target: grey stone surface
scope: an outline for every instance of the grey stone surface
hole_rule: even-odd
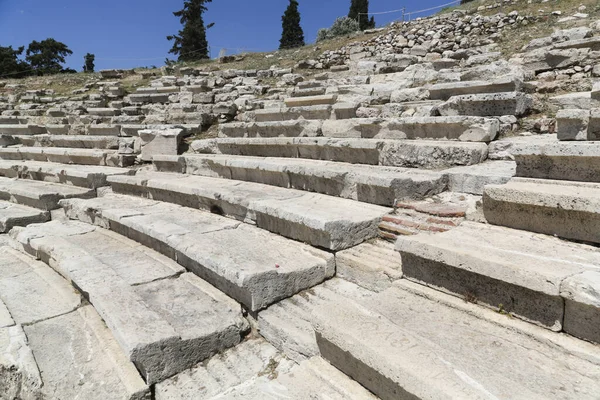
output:
[[[219,137],[275,137],[310,137],[319,136],[321,123],[320,121],[302,120],[292,120],[288,121],[254,122],[256,123],[236,122],[219,125]]]
[[[40,391],[40,398],[72,399],[79,398],[94,400],[149,400],[151,396],[149,387],[145,384],[135,367],[122,352],[115,340],[100,317],[91,306],[86,306],[76,311],[29,326],[24,328],[39,371],[43,385]]]
[[[191,147],[198,154],[224,154],[248,156],[301,158],[345,162],[356,164],[365,164],[404,167],[438,168],[459,165],[472,165],[483,161],[487,154],[487,146],[482,143],[419,140],[403,141],[380,139],[380,140],[356,138],[345,139],[339,138],[267,138],[263,139],[253,138],[219,138],[193,141]]]
[[[58,208],[58,203],[61,199],[76,198],[74,197],[87,198],[95,197],[95,191],[90,189],[83,188],[67,185],[21,179],[5,178],[0,178],[0,199],[6,201],[36,208],[47,211]]]
[[[6,306],[16,324],[28,325],[71,312],[80,306],[81,302],[80,296],[68,283],[49,267],[43,263],[38,261],[7,246],[0,246],[0,299]]]
[[[600,182],[600,146],[598,142],[563,142],[554,141],[542,144],[528,143],[516,145],[511,151],[517,163],[517,176],[522,177],[589,182]]]
[[[0,148],[0,160],[24,160],[43,161],[68,164],[77,164],[116,167],[123,167],[132,165],[136,156],[119,154],[117,150],[86,149],[50,147],[45,148],[37,147],[16,147],[14,148]]]
[[[136,172],[132,170],[114,167],[74,165],[68,165],[55,163],[32,161],[22,161],[0,160],[0,176],[11,178],[21,178],[58,183],[94,189],[107,185],[106,177],[113,175],[128,175]]]
[[[484,190],[484,186],[491,184],[502,184],[507,182],[516,174],[516,163],[513,161],[488,161],[483,163],[469,166],[464,166],[452,168],[442,171],[448,175],[448,188],[450,191],[482,195]]]
[[[558,140],[565,141],[576,140],[587,140],[588,136],[588,126],[590,118],[590,113],[588,110],[567,109],[563,110],[559,110],[556,116],[557,126],[557,134]]]
[[[350,399],[365,400],[373,400],[377,398],[363,387],[332,366],[320,357],[314,357],[295,366],[286,372],[275,371],[272,376],[261,376],[247,384],[234,387],[222,396],[229,399],[246,399],[261,400],[268,396],[272,398],[287,399],[322,399],[341,400]]]
[[[265,375],[271,379],[276,375],[288,371],[294,364],[288,360],[274,347],[262,338],[246,340],[233,348],[215,356],[203,363],[183,372],[156,385],[155,395],[157,400],[192,400],[213,399],[220,395],[224,396],[238,386],[245,386]]]
[[[569,239],[600,244],[600,184],[595,183],[573,182],[539,179],[516,178],[504,185],[491,185],[486,187],[483,198],[484,212],[486,218],[490,223],[529,231],[543,233]]]
[[[386,291],[358,302],[331,302],[323,304],[314,311],[316,337],[322,357],[373,392],[381,399],[416,398],[457,398],[464,399],[509,398],[529,399],[566,398],[593,399],[597,395],[600,369],[596,359],[588,359],[586,355],[595,353],[589,346],[587,354],[579,355],[570,346],[579,344],[570,339],[566,347],[547,339],[539,340],[532,335],[544,334],[542,330],[465,303],[461,300],[444,297],[437,292],[406,283],[402,280]]]
[[[324,137],[353,138],[398,139],[453,139],[463,141],[488,142],[494,139],[498,133],[499,125],[497,120],[486,118],[456,115],[452,116],[434,117],[407,117],[399,119],[365,118],[359,119],[337,120],[323,121],[322,132]]]
[[[148,129],[139,131],[138,133],[141,143],[141,159],[144,161],[151,161],[154,155],[177,155],[180,143],[183,137],[184,129],[178,129],[156,130]]]
[[[237,344],[248,327],[246,320],[242,317],[239,305],[193,274],[181,274],[182,269],[170,260],[151,251],[133,247],[126,238],[122,238],[123,244],[113,235],[112,240],[101,242],[97,234],[102,229],[80,222],[66,222],[54,221],[49,223],[14,229],[11,234],[25,250],[45,261],[77,287],[94,307],[105,322],[124,352],[135,365],[148,383],[153,384],[184,370],[220,351]],[[128,266],[135,271],[128,270],[124,265]],[[201,325],[195,321],[205,321]]]
[[[600,254],[592,247],[568,243],[549,236],[512,229],[469,222],[463,222],[460,226],[444,233],[433,235],[419,235],[399,238],[395,247],[402,254],[403,272],[405,277],[502,311],[555,330],[561,330],[564,312],[564,302],[560,292],[561,283],[570,276],[595,268],[600,258]]]
[[[107,227],[177,260],[182,265],[253,311],[257,311],[279,300],[311,287],[332,276],[335,271],[334,256],[304,244],[289,240],[255,227],[205,212],[166,203],[120,195],[108,195],[89,201],[62,201],[67,214],[71,218]]]
[[[289,107],[310,106],[327,104],[328,105],[336,103],[337,99],[337,95],[333,94],[327,94],[325,95],[313,96],[295,97],[289,98],[285,100],[285,106]]]
[[[31,223],[38,223],[48,221],[50,218],[50,214],[46,211],[41,210],[21,205],[5,201],[0,201],[0,232],[5,233],[7,232],[15,226],[25,226]]]
[[[43,384],[39,369],[31,349],[29,348],[27,336],[20,325],[12,325],[12,326],[0,328],[0,394],[3,399],[8,399],[37,400],[42,397],[40,392]]]
[[[402,264],[400,255],[395,250],[393,244],[382,240],[375,240],[336,253],[336,276],[372,291],[379,292],[384,290],[391,286],[393,282],[402,278]]]
[[[319,247],[335,251],[354,246],[377,235],[377,226],[382,216],[392,210],[383,207],[292,189],[287,189],[250,182],[243,182],[198,176],[153,172],[127,176],[108,178],[115,193],[136,195],[209,211],[219,210],[220,214],[255,225],[266,230]]]
[[[517,92],[505,92],[507,93],[485,94],[461,95],[452,97],[446,102],[437,108],[442,116],[497,116],[512,115],[520,117],[529,113],[533,104],[533,99],[531,96]]]
[[[597,271],[586,271],[582,273],[568,278],[561,284],[561,294],[565,299],[565,311],[564,330],[574,336],[595,342],[600,344],[600,334],[597,327],[600,322],[600,273]]]
[[[440,83],[429,86],[430,98],[434,100],[448,100],[451,96],[472,94],[489,93],[510,92],[519,91],[523,83],[518,79],[510,77],[505,77],[492,81],[470,81],[456,82]]]
[[[320,354],[316,341],[314,331],[311,325],[313,310],[319,305],[327,301],[333,301],[342,304],[350,300],[361,300],[373,294],[373,293],[343,279],[334,278],[320,285],[277,303],[260,312],[258,316],[258,327],[260,334],[289,358],[298,363]]]
[[[119,138],[114,136],[99,136],[77,135],[62,135],[42,134],[44,135],[22,136],[16,135],[12,136],[18,143],[28,147],[53,147],[74,148],[101,149],[114,150],[119,148]]]
[[[310,191],[379,205],[392,206],[398,199],[420,199],[443,191],[446,187],[446,177],[438,172],[396,167],[384,167],[312,160],[229,156],[225,155],[189,155],[191,156],[154,158],[154,163],[158,170],[263,183],[271,185]]]

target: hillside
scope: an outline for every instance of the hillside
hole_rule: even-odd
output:
[[[201,63],[10,80],[0,82],[0,400],[81,399],[91,400],[326,399],[528,399],[597,400],[600,389],[600,11],[594,2],[473,2],[435,15],[288,51],[241,55]]]

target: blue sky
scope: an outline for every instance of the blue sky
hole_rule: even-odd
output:
[[[163,65],[171,46],[165,36],[178,32],[180,27],[178,19],[171,14],[182,7],[182,0],[0,0],[0,45],[16,47],[51,37],[68,45],[74,54],[67,59],[68,66],[81,71],[84,55],[88,52],[96,54],[96,69],[115,68],[130,68],[138,66]],[[205,17],[206,22],[216,22],[215,26],[207,32],[212,57],[216,56],[223,47],[230,53],[245,51],[272,51],[278,47],[281,30],[281,17],[289,0],[213,0]],[[306,42],[314,42],[318,28],[330,26],[336,17],[347,14],[350,0],[299,0]],[[388,11],[406,7],[406,11],[415,11],[446,3],[452,0],[370,0],[370,12]],[[401,12],[376,16],[378,26],[401,18]]]

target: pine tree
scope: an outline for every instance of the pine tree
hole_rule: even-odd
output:
[[[185,0],[183,9],[172,14],[180,18],[180,22],[183,26],[183,29],[179,31],[177,35],[173,35],[166,37],[170,41],[174,41],[173,48],[168,52],[178,56],[178,61],[190,61],[209,58],[208,45],[206,37],[206,29],[203,18],[203,14],[207,9],[205,5],[213,0]]]
[[[35,71],[36,74],[40,75],[60,73],[63,69],[62,64],[66,62],[65,57],[74,54],[64,43],[59,42],[52,38],[49,38],[40,42],[34,41],[30,43],[26,51],[26,60]]]
[[[375,20],[373,16],[369,19],[368,15],[369,11],[369,0],[351,0],[351,3],[349,12],[348,17],[354,19],[360,23],[360,29],[363,30],[375,28]]]
[[[90,53],[87,53],[84,57],[84,62],[83,71],[89,73],[94,72],[95,66],[94,61],[95,63],[95,55]]]
[[[290,0],[289,4],[282,18],[282,35],[280,41],[280,49],[288,49],[300,47],[305,45],[303,31],[300,25],[301,17],[298,8],[299,4],[297,0]]]

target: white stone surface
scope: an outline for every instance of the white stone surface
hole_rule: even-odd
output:
[[[176,258],[180,264],[209,282],[253,311],[257,311],[279,300],[311,287],[332,276],[335,271],[333,255],[237,221],[200,211],[171,204],[121,195],[108,195],[88,201],[77,201],[67,200],[62,203],[68,217],[110,228],[172,258]]]

